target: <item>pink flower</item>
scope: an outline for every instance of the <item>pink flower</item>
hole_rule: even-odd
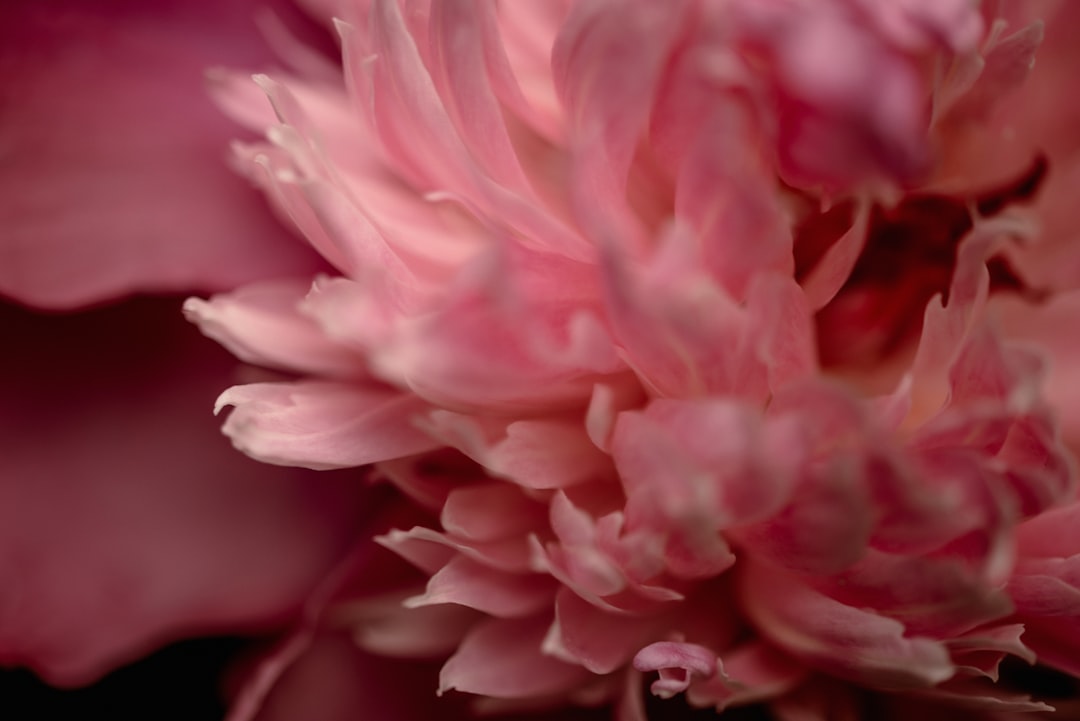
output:
[[[410,590],[408,577],[360,571],[314,604],[299,638],[311,644],[321,629],[347,629],[367,651],[410,657],[447,655],[438,690],[473,693],[484,711],[615,703],[623,719],[643,718],[642,674],[655,695],[716,709],[761,702],[781,718],[904,717],[944,703],[982,714],[1045,710],[1049,706],[999,681],[1015,658],[1077,674],[1076,589],[1075,474],[1044,379],[1049,359],[1069,395],[1068,349],[1018,343],[1001,299],[1011,292],[1030,317],[1074,320],[1068,285],[1028,273],[1041,246],[1073,261],[1062,227],[1032,197],[1063,197],[1072,187],[1072,135],[1048,136],[1046,148],[1011,148],[992,174],[983,159],[1016,127],[999,113],[1025,115],[1022,95],[1043,26],[965,2],[631,1],[476,3],[341,3],[342,74],[219,75],[216,92],[225,110],[267,139],[236,146],[236,161],[334,269],[311,282],[269,281],[185,306],[190,317],[239,357],[301,378],[234,386],[218,402],[233,407],[223,427],[238,448],[265,462],[321,469],[366,466],[416,507],[378,540],[420,570],[427,586]],[[236,716],[249,717],[296,652],[275,656]]]
[[[267,468],[236,455],[207,422],[205,408],[222,385],[236,380],[236,361],[206,343],[180,318],[177,296],[128,300],[110,307],[53,317],[5,303],[0,309],[4,338],[0,450],[0,665],[26,665],[55,685],[83,684],[170,641],[195,634],[267,632],[292,622],[306,597],[348,549],[364,519],[363,491],[348,474],[315,479],[306,471]],[[228,289],[241,282],[322,267],[317,257],[267,218],[260,199],[221,163],[233,129],[207,99],[202,77],[207,64],[269,63],[272,54],[251,26],[252,3],[33,2],[5,2],[0,10],[0,182],[5,200],[0,206],[0,293],[32,306],[64,310],[121,299],[132,291],[179,292]],[[209,22],[220,35],[202,35]]]

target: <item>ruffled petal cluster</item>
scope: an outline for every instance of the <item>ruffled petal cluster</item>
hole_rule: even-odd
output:
[[[1012,711],[1042,711],[1048,706],[996,681],[1014,658],[1075,673],[1078,634],[1053,632],[1076,619],[1076,535],[1055,532],[1075,515],[1075,475],[1046,386],[1046,353],[1015,340],[994,305],[1007,293],[1029,310],[1048,296],[1022,269],[1023,248],[1045,241],[1030,204],[1059,160],[1032,153],[999,177],[984,177],[943,150],[992,137],[979,120],[1029,74],[1042,28],[965,2],[720,0],[467,3],[371,1],[340,4],[341,76],[219,77],[215,93],[238,121],[265,132],[266,142],[236,145],[235,160],[335,271],[304,282],[271,282],[187,305],[188,316],[242,359],[300,376],[228,389],[218,403],[232,408],[224,429],[237,447],[265,462],[325,469],[369,465],[416,507],[416,525],[393,528],[379,539],[427,577],[426,587],[377,598],[361,584],[342,605],[361,645],[398,656],[446,655],[438,688],[478,694],[488,710],[616,702],[627,720],[645,714],[637,690],[644,673],[654,695],[717,709],[766,701],[781,718],[824,718],[820,688],[856,706],[868,695]]]

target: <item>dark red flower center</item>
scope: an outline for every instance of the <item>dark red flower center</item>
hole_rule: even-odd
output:
[[[981,217],[992,217],[1012,204],[1032,199],[1047,173],[1047,160],[1040,155],[1014,182],[979,193],[967,195],[911,194],[891,209],[877,206],[872,208],[866,244],[850,276],[835,298],[816,315],[820,359],[824,367],[863,365],[881,361],[910,346],[920,333],[927,303],[939,292],[947,300],[960,242],[974,226],[973,210]],[[853,222],[854,204],[849,201],[806,219],[797,230],[795,246],[796,278],[803,279]],[[992,292],[1012,291],[1039,301],[1044,294],[1026,284],[1005,256],[999,254],[988,260]]]

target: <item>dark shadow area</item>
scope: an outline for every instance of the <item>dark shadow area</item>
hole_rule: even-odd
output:
[[[0,698],[4,700],[2,718],[6,721],[177,721],[221,721],[227,709],[222,694],[222,679],[226,666],[249,641],[233,638],[213,638],[185,641],[172,645],[132,665],[118,669],[90,687],[70,690],[60,690],[49,687],[27,670],[0,671]]]

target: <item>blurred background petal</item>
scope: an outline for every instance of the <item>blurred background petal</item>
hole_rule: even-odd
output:
[[[224,161],[239,129],[213,105],[206,90],[205,72],[215,66],[260,70],[273,66],[273,56],[254,19],[269,6],[305,30],[299,11],[285,3],[254,0],[167,0],[151,3],[134,0],[6,0],[0,6],[0,195],[0,293],[37,306],[63,310],[140,291],[216,291],[261,278],[305,273],[320,266],[312,254],[266,211],[264,201]]]
[[[329,474],[259,465],[234,452],[210,413],[216,393],[234,379],[235,362],[182,318],[177,299],[141,299],[81,314],[49,317],[9,306],[0,307],[5,349],[0,358],[0,664],[30,666],[52,684],[86,684],[115,666],[134,659],[173,639],[200,634],[252,632],[278,627],[292,618],[311,590],[348,549],[363,511],[358,471]]]

